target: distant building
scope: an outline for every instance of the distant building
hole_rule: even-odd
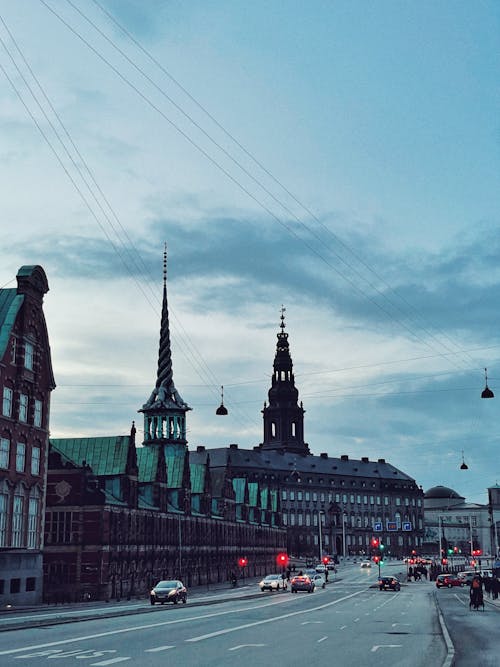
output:
[[[40,266],[22,266],[17,275],[17,288],[0,289],[0,381],[3,399],[0,420],[0,605],[32,604],[41,600],[42,590],[42,542],[45,505],[45,487],[48,445],[50,393],[55,388],[48,335],[43,310],[43,299],[49,288],[45,273]]]
[[[425,553],[443,557],[454,555],[473,558],[473,552],[480,550],[483,555],[490,554],[494,548],[491,538],[491,524],[487,505],[467,502],[465,498],[449,487],[441,486],[435,486],[426,491],[424,497],[425,530],[424,545]],[[438,555],[441,547],[442,555]]]

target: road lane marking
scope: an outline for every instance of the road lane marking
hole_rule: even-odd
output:
[[[267,624],[300,615],[324,609],[350,598],[358,595],[362,592],[359,591],[343,597],[331,602],[315,607],[309,609],[305,609],[287,613],[270,619],[265,619],[244,624],[230,628],[227,628],[184,640],[193,643],[231,633],[240,630],[258,626],[263,624]]]
[[[375,652],[380,648],[393,648],[402,647],[402,645],[374,645],[371,650],[371,652]]]
[[[117,657],[119,658],[115,658],[99,662],[93,663],[91,663],[91,667],[102,667],[120,662],[126,661],[132,659],[129,657]]]
[[[166,646],[161,646],[153,648],[147,649],[146,648],[145,652],[158,652],[174,648],[176,647],[172,645],[168,645]]]
[[[323,637],[318,640],[317,639],[317,643],[319,643],[324,641],[329,637],[325,636]]]
[[[268,607],[278,604],[278,599],[275,601],[229,610],[213,612],[190,617],[176,618],[171,620],[135,626],[131,626],[126,628],[91,634],[35,645],[26,646],[18,648],[0,651],[0,656],[18,653],[57,646],[99,638],[122,634],[137,631],[135,632],[171,625],[208,618],[233,614],[239,614],[243,611],[249,611],[261,608]],[[287,598],[280,598],[283,602],[287,602]]]
[[[267,645],[265,644],[261,644],[253,643],[251,644],[244,644],[235,646],[228,649],[230,651],[234,651],[238,650],[242,648],[255,647],[264,647]]]

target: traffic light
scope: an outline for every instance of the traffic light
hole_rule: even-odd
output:
[[[380,561],[380,557],[378,556],[374,556],[373,558],[373,562],[374,560],[375,564],[378,564]]]
[[[329,563],[329,558],[326,556],[325,555],[322,559],[323,564],[326,565]]]
[[[384,544],[380,542],[379,545],[379,549],[382,553],[385,548]]]
[[[441,560],[442,565],[447,565],[448,561],[448,559],[444,557]]]
[[[453,554],[453,550],[452,548],[448,548],[448,550],[447,550],[449,555]]]
[[[288,565],[289,559],[288,555],[285,553],[279,553],[276,558],[277,565],[281,567],[285,567]]]
[[[247,566],[248,562],[248,559],[245,557],[240,557],[238,560],[238,564],[240,567],[244,567]]]
[[[379,538],[373,537],[372,536],[371,543],[372,548],[378,548],[380,543]]]

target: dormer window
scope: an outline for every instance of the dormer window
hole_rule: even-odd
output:
[[[33,370],[34,349],[33,345],[29,342],[25,342],[25,346],[24,364],[25,368],[29,370]]]

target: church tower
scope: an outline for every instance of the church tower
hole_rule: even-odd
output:
[[[186,413],[191,409],[180,396],[174,385],[172,365],[166,281],[167,277],[167,254],[165,245],[163,267],[163,296],[159,350],[157,376],[156,384],[148,400],[139,411],[144,414],[144,445],[187,445],[186,434]]]
[[[281,330],[277,335],[277,344],[273,370],[272,385],[268,393],[269,405],[264,404],[263,414],[264,428],[264,438],[261,449],[270,450],[278,450],[305,455],[309,454],[309,447],[304,441],[304,410],[301,402],[299,407],[298,400],[298,391],[294,384],[293,365],[289,350],[288,335],[285,331],[285,308],[281,307]]]

